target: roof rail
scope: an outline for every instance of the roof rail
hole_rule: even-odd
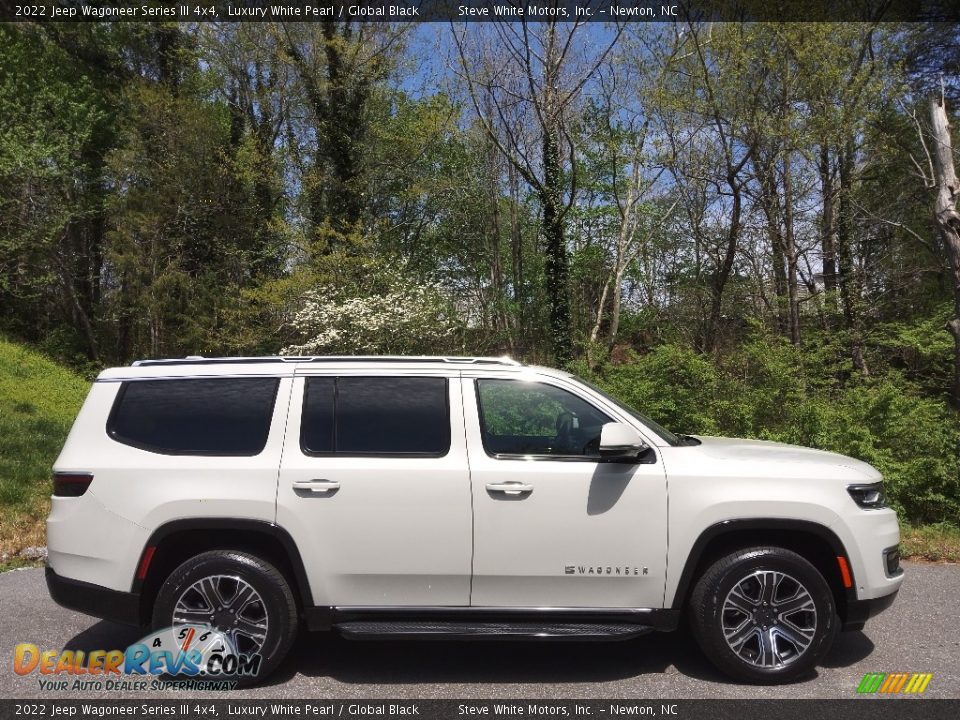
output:
[[[363,362],[408,363],[441,362],[450,364],[523,366],[520,362],[508,357],[409,356],[273,356],[251,357],[223,357],[207,358],[200,356],[188,356],[184,358],[162,359],[148,359],[135,361],[130,365],[137,367],[180,365],[242,364],[267,363],[340,363]]]

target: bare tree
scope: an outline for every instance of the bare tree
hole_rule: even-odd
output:
[[[664,225],[679,203],[679,195],[671,202],[662,195],[658,196],[653,190],[666,170],[660,153],[649,144],[653,107],[666,73],[675,71],[674,64],[683,40],[674,32],[662,33],[650,25],[636,31],[637,46],[628,46],[624,63],[612,63],[607,77],[601,77],[598,98],[602,126],[592,133],[599,146],[600,161],[607,183],[606,194],[616,213],[615,233],[609,248],[609,267],[597,305],[590,337],[591,347],[599,342],[605,319],[608,323],[605,343],[608,350],[613,349],[619,330],[626,272],[638,259],[643,258],[643,267],[649,269],[649,252],[652,238]]]
[[[676,116],[667,131],[673,156],[671,171],[678,186],[706,186],[712,189],[709,205],[724,212],[723,227],[720,232],[708,231],[709,237],[697,236],[699,229],[691,228],[697,241],[698,273],[700,250],[710,256],[708,305],[699,339],[701,350],[712,351],[718,347],[723,316],[724,293],[733,272],[748,208],[747,190],[757,147],[756,139],[747,129],[755,125],[760,100],[756,88],[763,79],[764,68],[756,68],[746,51],[751,31],[747,25],[725,26],[702,25],[689,20],[684,31],[684,43],[681,49],[685,63],[665,103],[673,108],[666,111]]]
[[[479,121],[489,138],[535,194],[540,205],[546,250],[546,287],[550,313],[550,335],[556,362],[563,364],[572,357],[566,228],[567,216],[576,196],[576,150],[570,134],[570,122],[584,87],[604,61],[620,37],[618,26],[602,44],[584,34],[585,22],[548,21],[531,24],[499,22],[488,25],[453,26],[453,35],[459,59],[459,71]]]
[[[957,209],[957,198],[960,193],[960,185],[955,170],[951,132],[944,95],[930,98],[930,115],[933,138],[933,149],[932,156],[937,194],[934,206],[934,216],[945,245],[952,273],[954,296],[954,317],[949,320],[947,326],[955,341],[954,378],[952,393],[952,403],[956,409],[960,409],[960,214]]]

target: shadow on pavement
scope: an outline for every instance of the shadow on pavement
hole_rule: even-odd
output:
[[[820,664],[827,668],[840,668],[853,665],[867,658],[875,650],[875,644],[862,631],[838,633],[831,650]]]
[[[662,674],[671,666],[684,676],[713,683],[735,684],[706,661],[688,630],[682,627],[674,633],[655,633],[623,642],[357,641],[345,640],[334,632],[301,634],[289,656],[261,687],[282,686],[299,673],[308,677],[327,677],[346,684],[442,684],[449,683],[513,685],[518,684],[604,683],[650,674]],[[145,634],[140,629],[101,620],[75,636],[63,648],[71,650],[124,649]],[[839,633],[830,653],[821,664],[829,669],[855,665],[873,653],[875,645],[863,632]]]
[[[81,650],[85,652],[96,650],[126,649],[130,645],[144,636],[147,631],[129,626],[108,621],[99,621],[76,635],[65,644],[63,650]]]
[[[701,655],[693,640],[685,632],[667,634],[656,633],[623,642],[443,641],[348,641],[333,633],[303,634],[289,656],[264,685],[282,685],[298,673],[311,677],[326,677],[348,684],[495,683],[500,685],[610,682],[648,674],[660,674],[673,664],[685,675],[716,682],[726,681]]]

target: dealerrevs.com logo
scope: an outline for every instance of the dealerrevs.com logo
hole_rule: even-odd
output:
[[[199,625],[182,625],[154,632],[123,650],[42,650],[33,643],[19,643],[14,650],[14,672],[21,676],[37,675],[40,691],[85,690],[128,691],[169,688],[194,689],[233,689],[240,677],[258,675],[263,656],[238,653],[226,635],[210,627]]]
[[[912,695],[918,695],[924,693],[933,677],[932,673],[867,673],[863,678],[857,688],[857,694]]]

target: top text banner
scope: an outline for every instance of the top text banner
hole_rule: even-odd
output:
[[[365,22],[477,22],[512,21],[543,22],[612,22],[767,21],[796,22],[824,21],[832,22],[884,21],[889,22],[960,22],[960,0],[657,0],[442,0],[375,0],[344,2],[337,0],[184,0],[165,1],[147,0],[39,0],[35,2],[0,0],[0,21],[15,22],[265,22],[287,21],[306,22],[340,21]]]

